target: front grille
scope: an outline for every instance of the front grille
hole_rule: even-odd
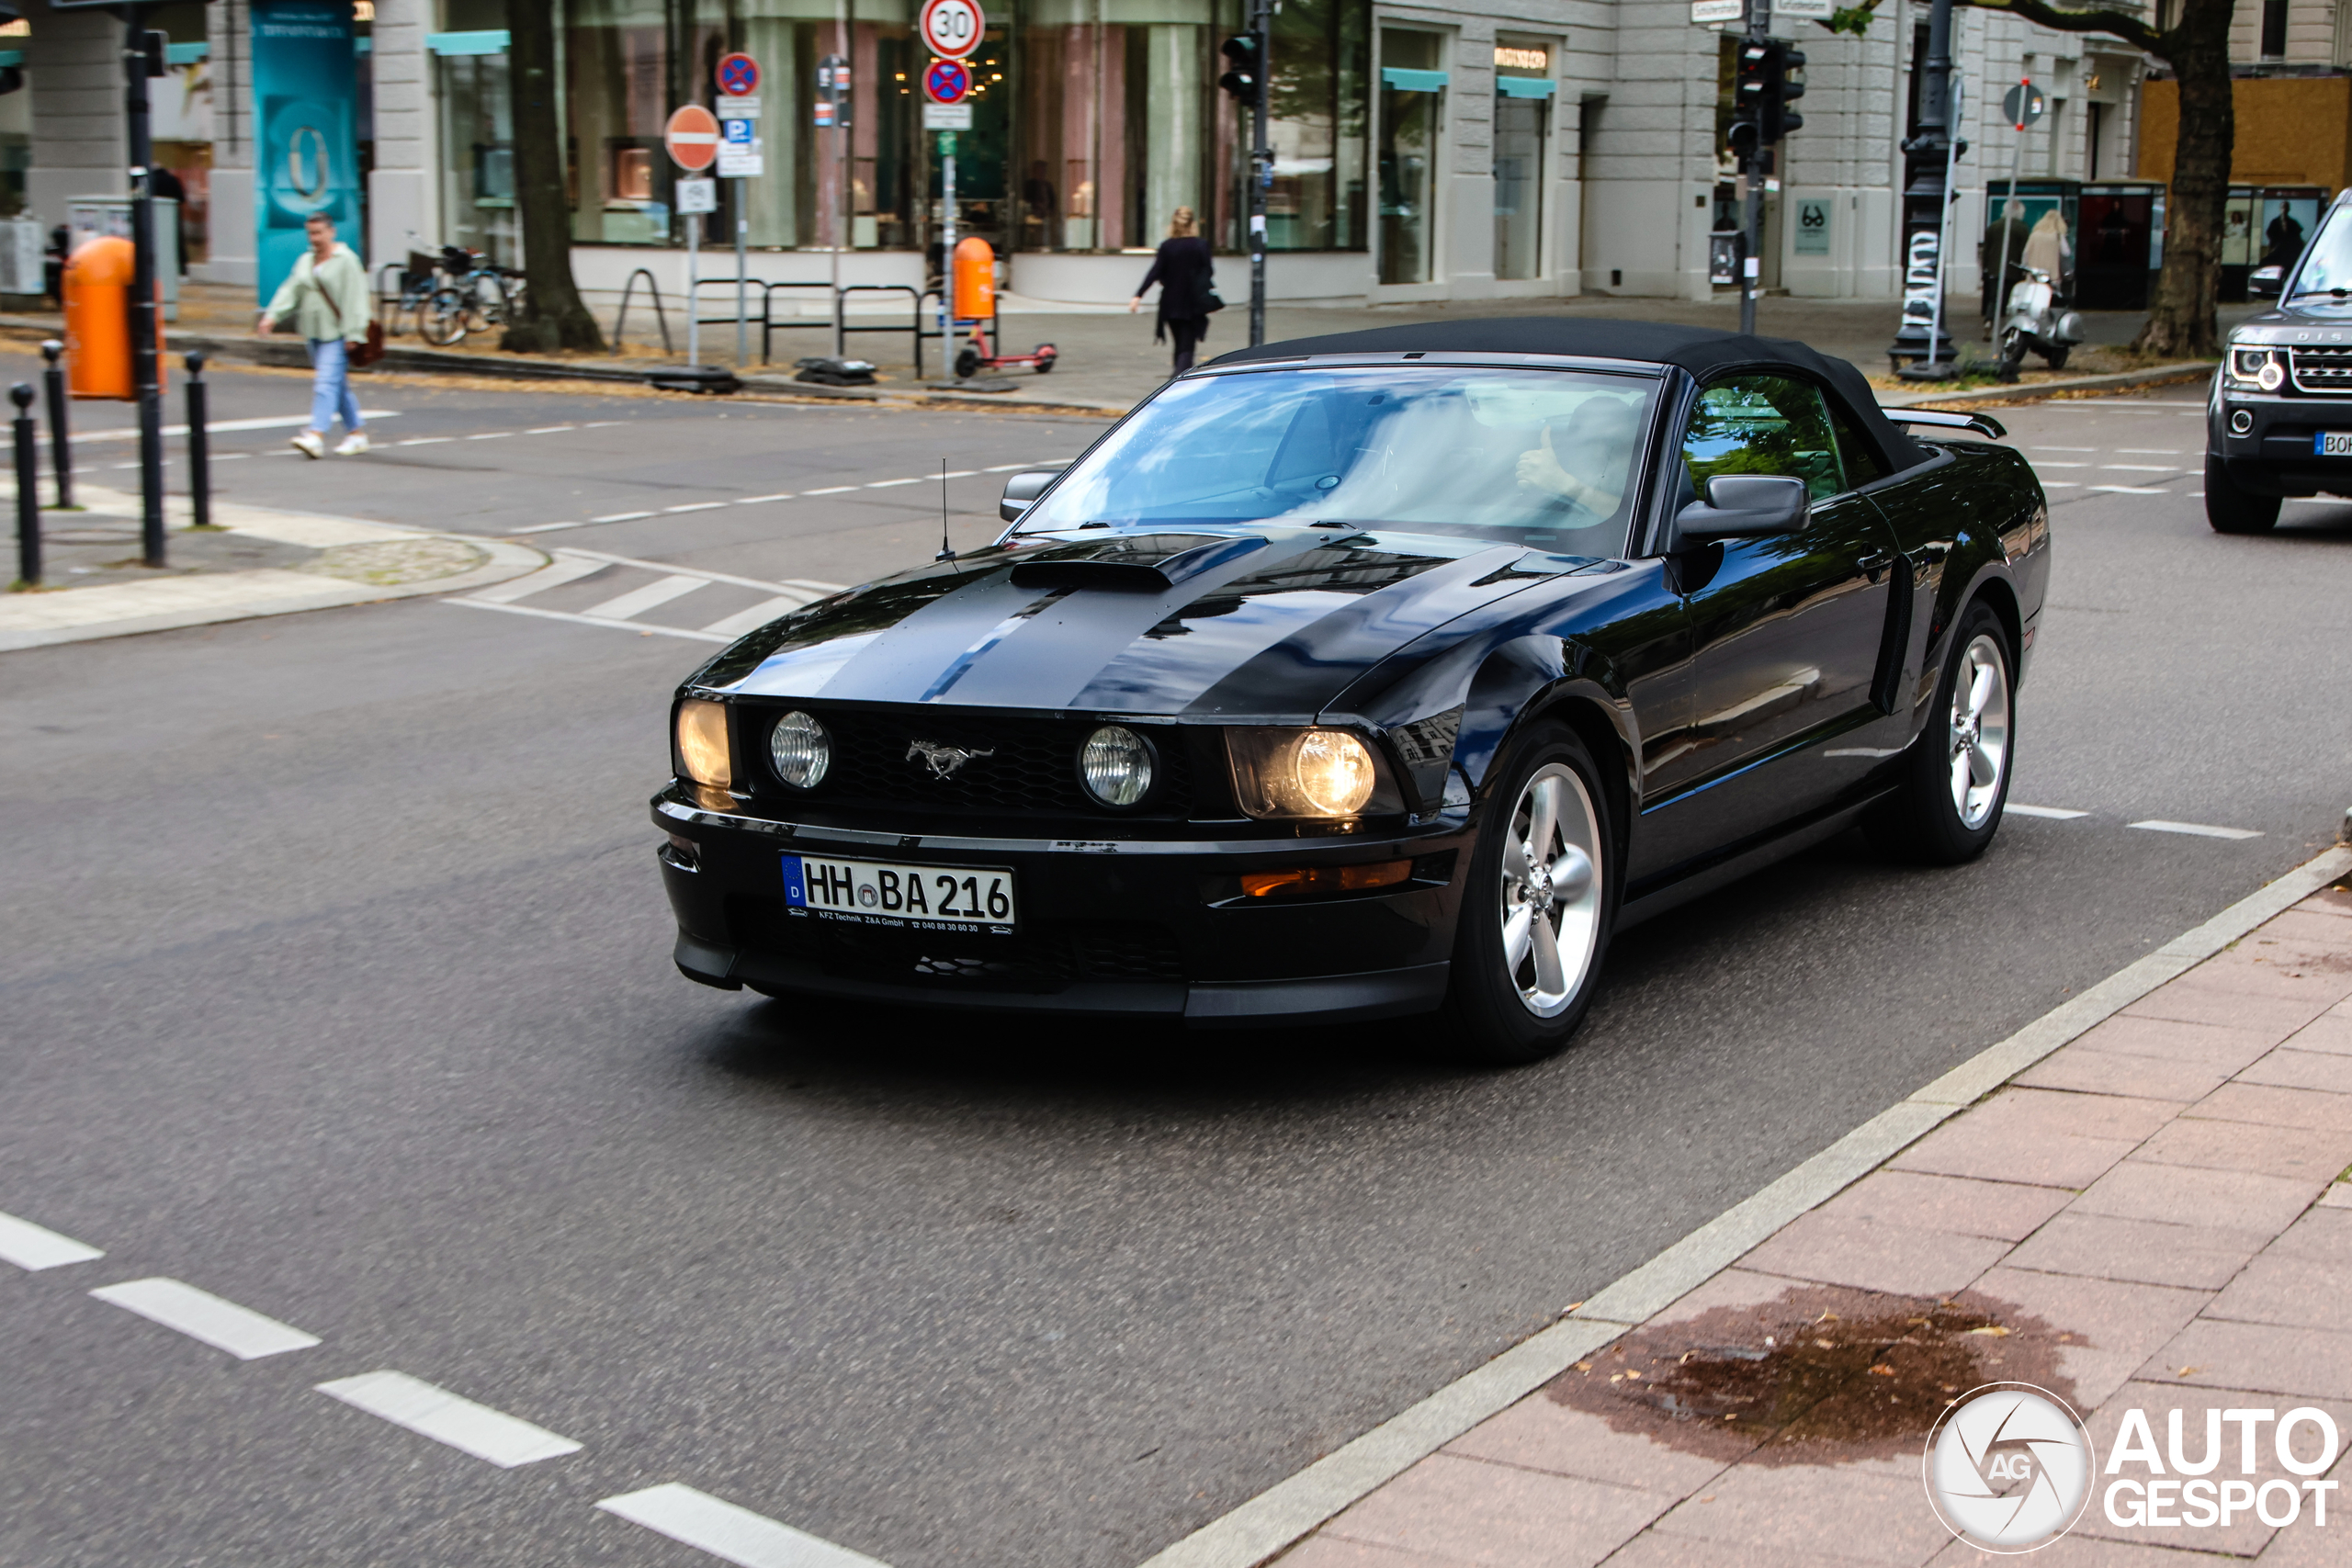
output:
[[[789,915],[781,899],[736,894],[726,902],[734,943],[752,953],[816,962],[827,974],[893,983],[1054,992],[1077,980],[1184,982],[1188,974],[1180,944],[1167,928],[1146,922],[1039,921],[1011,937],[902,931]]]
[[[833,760],[820,788],[803,798],[841,805],[911,805],[989,815],[1109,815],[1085,793],[1077,774],[1076,756],[1098,722],[871,709],[813,709],[833,736]],[[1153,792],[1136,811],[1120,815],[1183,818],[1194,804],[1189,739],[1178,726],[1133,726],[1151,740],[1159,758]],[[768,725],[786,709],[753,709],[746,740],[755,755],[764,757]],[[943,777],[918,748],[918,743],[968,751],[971,756]]]
[[[2289,356],[2290,372],[2295,387],[2302,392],[2323,395],[2352,395],[2352,345],[2290,346]]]

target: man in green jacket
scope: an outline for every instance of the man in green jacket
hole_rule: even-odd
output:
[[[309,427],[293,436],[290,444],[313,460],[325,455],[324,438],[334,419],[339,414],[348,433],[334,451],[342,457],[369,450],[357,400],[349,384],[349,348],[367,340],[369,310],[366,273],[355,253],[336,240],[334,220],[322,211],[308,218],[305,231],[310,246],[260,315],[255,331],[264,337],[289,325],[307,341],[314,369],[313,400]]]

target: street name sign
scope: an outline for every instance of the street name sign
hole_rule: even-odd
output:
[[[1772,0],[1771,14],[1776,21],[1782,18],[1827,19],[1833,15],[1835,7],[1832,0]]]
[[[719,123],[710,111],[699,105],[690,104],[676,109],[668,120],[663,141],[670,156],[682,169],[697,173],[709,167],[717,156],[719,139]]]
[[[1692,0],[1690,6],[1690,19],[1694,24],[1733,23],[1743,20],[1746,13],[1746,0]]]

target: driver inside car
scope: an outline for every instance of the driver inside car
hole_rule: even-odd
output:
[[[1637,418],[1634,406],[1612,396],[1593,396],[1579,405],[1564,423],[1564,431],[1555,440],[1552,423],[1543,425],[1539,446],[1521,455],[1516,463],[1519,486],[1555,496],[1586,508],[1598,518],[1614,515],[1626,485],[1637,434]]]

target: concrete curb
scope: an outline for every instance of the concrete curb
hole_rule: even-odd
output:
[[[2324,852],[1937,1078],[1602,1290],[1563,1319],[1147,1560],[1139,1568],[1259,1568],[1352,1504],[1721,1272],[1764,1240],[1867,1175],[1920,1137],[2083,1033],[2352,870],[2352,848]]]
[[[490,556],[486,564],[462,573],[398,585],[377,585],[284,569],[188,575],[0,599],[0,652],[390,600],[463,592],[506,581],[543,568],[549,558],[537,548],[490,536],[427,530],[216,501],[213,514],[217,525],[322,551],[345,545],[434,538],[456,539]],[[138,497],[85,483],[79,494],[92,514],[138,515]],[[186,516],[186,498],[175,498],[174,515]]]
[[[2016,402],[2058,396],[2075,391],[2117,389],[2208,378],[2216,367],[2215,362],[2189,361],[2142,370],[2082,377],[2039,383],[1903,395],[1878,400],[1882,409],[1928,407],[1950,403]]]

